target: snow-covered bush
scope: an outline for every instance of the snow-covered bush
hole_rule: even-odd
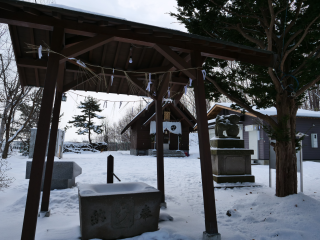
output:
[[[10,169],[7,164],[8,164],[6,160],[1,158],[0,161],[0,191],[4,190],[4,189],[9,187],[10,185],[14,180],[14,178],[11,178],[6,175],[6,172]]]

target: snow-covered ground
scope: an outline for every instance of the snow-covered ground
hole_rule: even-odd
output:
[[[304,192],[283,198],[275,197],[275,188],[268,188],[268,166],[252,166],[252,171],[256,178],[256,183],[262,187],[251,187],[228,189],[216,189],[215,192],[218,227],[223,239],[233,240],[252,239],[258,240],[273,239],[286,239],[290,240],[307,239],[320,239],[320,163],[304,162]],[[135,240],[163,240],[167,239],[180,240],[201,239],[204,228],[204,219],[200,165],[196,139],[194,135],[190,141],[191,156],[186,158],[165,158],[165,185],[167,209],[160,211],[172,216],[175,220],[159,222],[159,231],[131,238]],[[75,181],[79,183],[106,183],[107,155],[112,154],[115,158],[115,172],[122,182],[144,182],[152,186],[157,187],[156,174],[156,158],[147,156],[132,156],[127,152],[86,153],[82,154],[64,154],[63,160],[75,161],[82,169],[83,173]],[[52,191],[50,200],[51,216],[47,218],[38,218],[38,223],[36,235],[36,240],[77,240],[80,236],[80,229],[77,187],[70,189]],[[27,158],[20,156],[14,156],[9,159],[11,169],[8,174],[16,179],[10,188],[0,193],[0,240],[11,240],[20,239],[25,205],[28,182],[25,178],[25,171]],[[225,214],[229,209],[231,213],[231,218]]]

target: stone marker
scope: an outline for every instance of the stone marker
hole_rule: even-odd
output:
[[[56,161],[58,162],[54,162],[53,171],[52,175],[51,190],[58,189],[63,189],[70,188],[74,186],[75,186],[75,177],[81,174],[82,173],[82,169],[79,165],[72,161]],[[26,179],[30,179],[30,175],[32,163],[32,161],[27,161],[26,168]],[[41,190],[43,190],[43,185],[45,174],[43,174],[42,181]],[[43,173],[45,173],[46,161],[45,163]]]
[[[133,237],[141,234],[145,232],[158,231],[158,225],[161,197],[160,191],[144,183],[135,183],[96,184],[79,184],[78,187],[80,223],[82,240],[97,238],[100,239],[113,239]]]

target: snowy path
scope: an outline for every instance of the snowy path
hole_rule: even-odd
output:
[[[320,179],[319,175],[320,169],[320,163],[304,162],[304,192],[284,198],[274,197],[275,189],[268,187],[268,166],[253,166],[252,170],[257,183],[263,186],[253,188],[219,189],[215,190],[218,227],[223,239],[229,240],[254,239],[286,239],[290,240],[307,239],[320,239]],[[167,209],[161,211],[170,214],[175,220],[171,222],[159,222],[160,231],[152,233],[147,233],[131,239],[137,240],[162,239],[184,240],[189,239],[201,239],[204,228],[204,221],[200,164],[196,150],[187,158],[165,158],[165,185]],[[106,183],[107,155],[112,154],[115,158],[115,174],[124,182],[143,182],[156,187],[156,158],[147,156],[130,156],[128,152],[106,152],[90,154],[64,154],[64,161],[75,161],[82,168],[83,174],[76,178],[76,182],[87,183]],[[36,240],[77,240],[80,236],[77,188],[52,191],[50,205],[52,215],[48,218],[39,218],[38,222]],[[20,239],[28,182],[25,178],[25,169],[27,158],[15,156],[9,159],[12,170],[8,173],[16,179],[10,188],[0,193],[0,240]],[[228,217],[226,213],[230,209],[232,216]]]

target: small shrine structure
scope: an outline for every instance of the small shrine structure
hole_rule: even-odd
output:
[[[193,131],[193,127],[196,123],[196,120],[184,105],[180,101],[176,104],[170,101],[168,102],[163,102],[162,107],[163,131],[163,143],[164,157],[183,157],[189,154],[189,133]],[[121,134],[127,131],[131,128],[130,142],[130,155],[151,155],[156,156],[157,152],[156,141],[156,110],[153,100],[148,106],[148,107],[139,112],[127,125],[122,131]]]

